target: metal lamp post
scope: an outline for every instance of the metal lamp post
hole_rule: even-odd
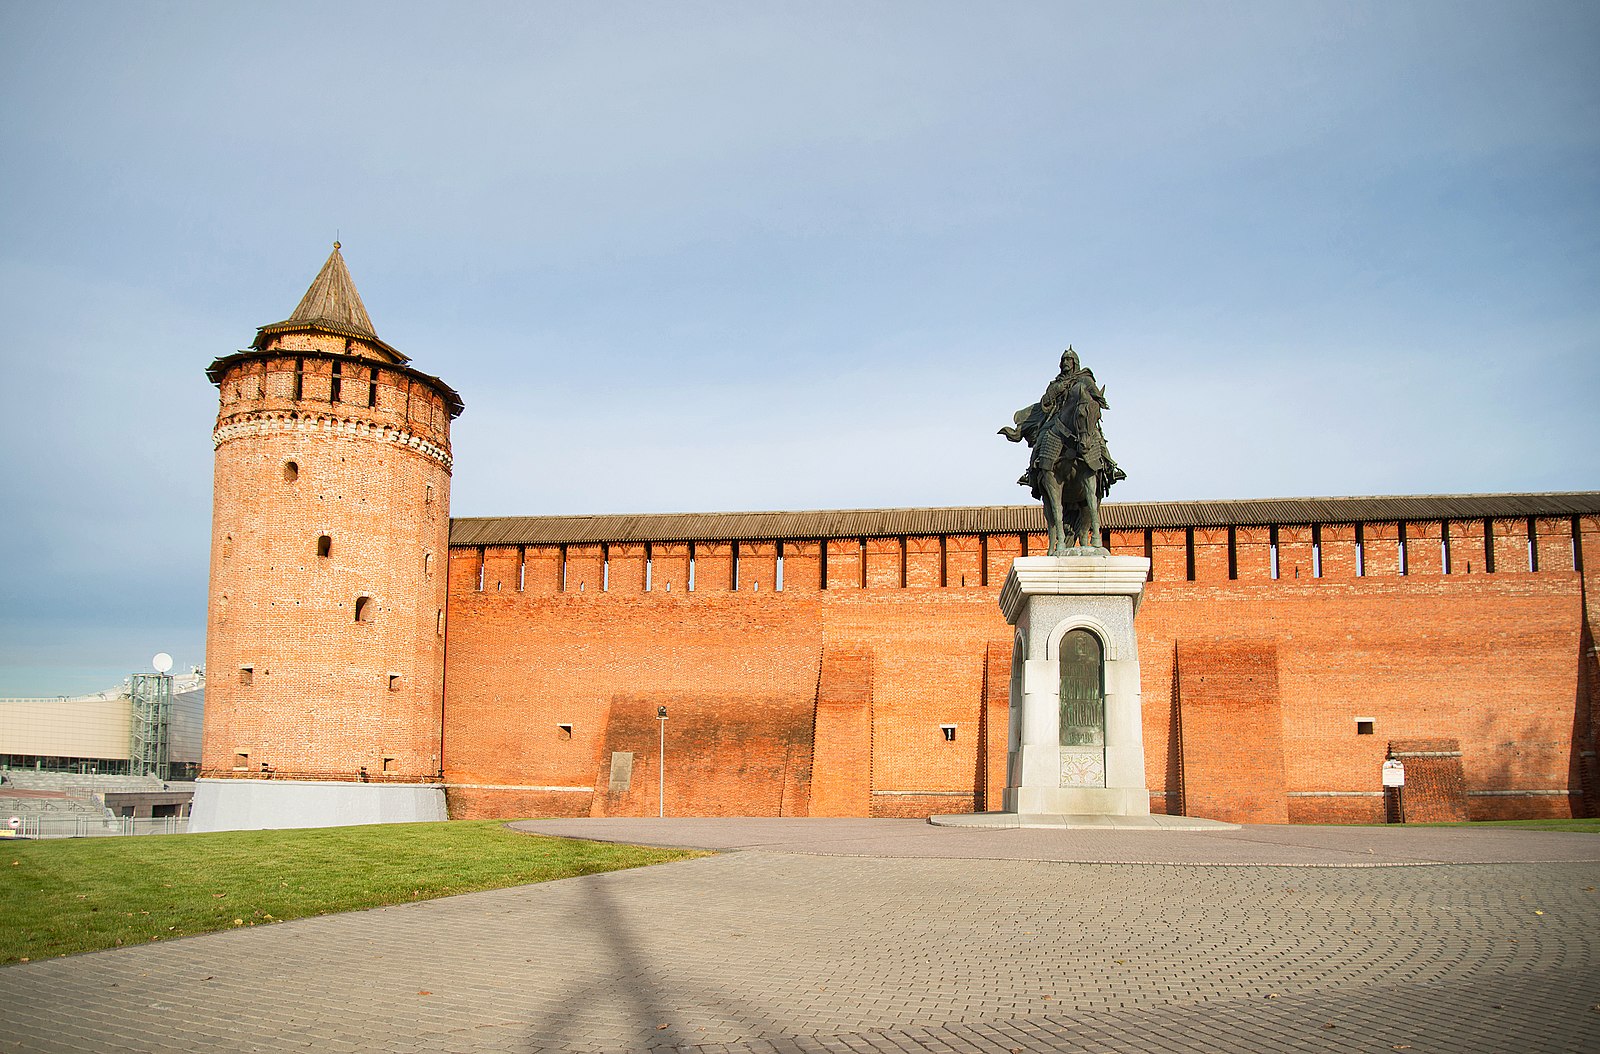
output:
[[[667,719],[667,707],[658,705],[657,716],[660,723],[660,732],[658,758],[658,818],[664,817],[664,740],[665,726]]]

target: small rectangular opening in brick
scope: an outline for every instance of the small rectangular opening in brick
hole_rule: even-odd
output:
[[[1356,718],[1356,733],[1359,735],[1373,735],[1375,732],[1375,720],[1371,718]]]
[[[239,672],[239,677],[238,684],[246,686],[253,684],[253,667],[249,666],[241,666]]]

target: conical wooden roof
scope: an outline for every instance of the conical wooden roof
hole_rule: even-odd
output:
[[[326,321],[360,331],[371,337],[376,337],[376,332],[342,257],[340,243],[335,242],[332,251],[315,279],[290,317],[290,321]]]
[[[340,243],[336,241],[328,258],[289,319],[259,327],[255,344],[259,349],[267,336],[289,332],[315,330],[366,340],[402,363],[407,362],[408,358],[379,338],[342,257]]]

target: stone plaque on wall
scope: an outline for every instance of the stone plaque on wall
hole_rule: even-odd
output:
[[[609,787],[610,792],[617,794],[627,793],[630,787],[634,758],[634,752],[617,751],[612,753]]]

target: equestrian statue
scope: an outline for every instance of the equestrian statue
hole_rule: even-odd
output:
[[[1076,352],[1070,346],[1061,357],[1059,374],[1047,387],[1041,399],[1014,414],[1014,425],[998,430],[1012,442],[1026,441],[1032,449],[1028,470],[1017,482],[1030,488],[1034,498],[1043,500],[1051,557],[1106,552],[1101,545],[1100,501],[1115,482],[1127,477],[1110,456],[1100,427],[1101,412],[1108,407],[1103,388],[1096,385],[1092,371],[1081,366]]]

